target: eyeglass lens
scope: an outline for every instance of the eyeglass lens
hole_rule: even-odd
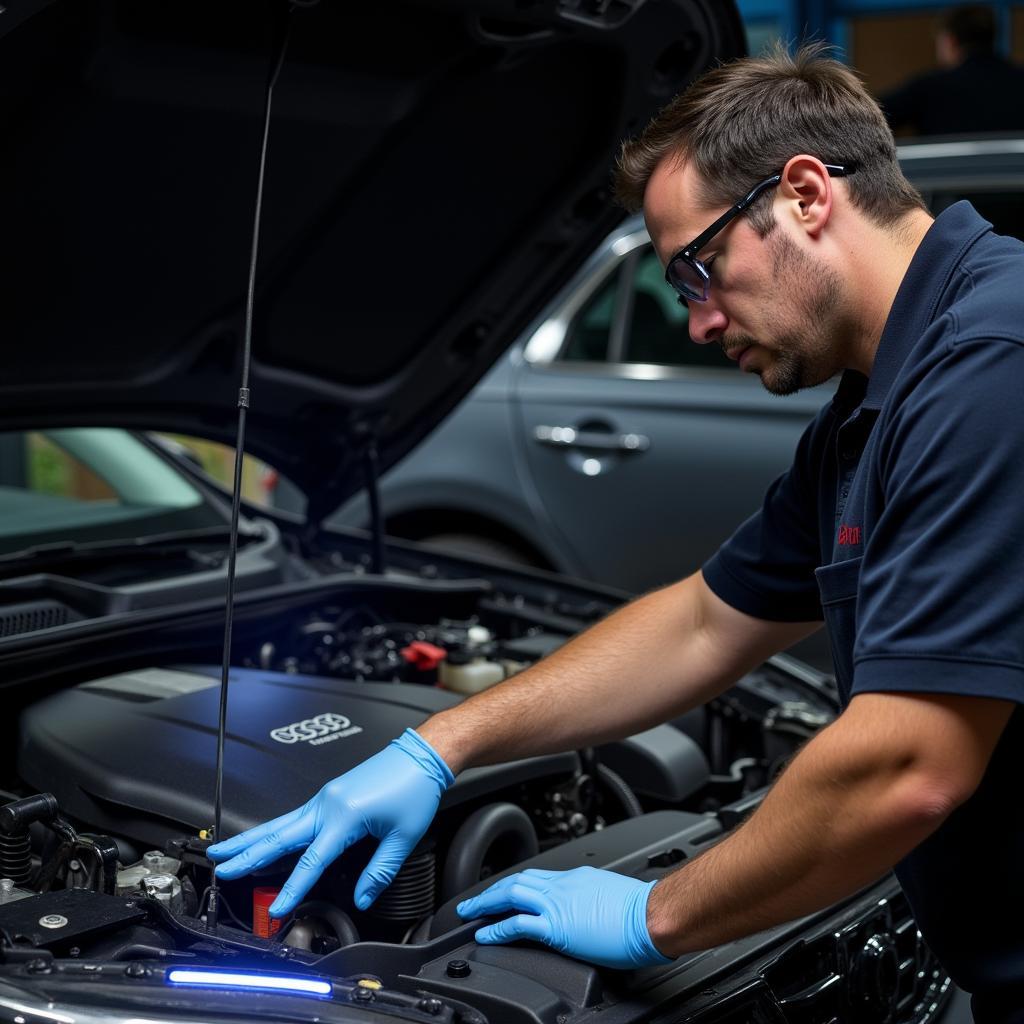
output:
[[[678,292],[685,298],[701,301],[707,301],[707,280],[699,271],[697,267],[684,258],[678,257],[670,265],[669,281]]]

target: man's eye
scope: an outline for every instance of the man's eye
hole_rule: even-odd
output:
[[[717,259],[717,254],[716,254],[703,261],[705,269],[708,273],[710,277],[712,270],[712,268]]]

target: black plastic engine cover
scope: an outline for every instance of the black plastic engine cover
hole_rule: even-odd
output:
[[[212,825],[219,689],[219,668],[138,670],[85,683],[36,703],[23,713],[19,733],[18,774],[28,785],[55,794],[64,814],[106,831],[156,845],[179,833]],[[253,670],[231,671],[225,756],[224,833],[233,834],[301,805],[326,782],[374,754],[405,729],[460,701],[456,696],[431,687],[406,684],[362,683]],[[576,754],[569,753],[468,770],[444,796],[442,809],[530,779],[570,772],[578,765]]]
[[[128,899],[110,896],[83,889],[70,889],[33,895],[0,907],[0,926],[15,941],[28,943],[36,947],[62,951],[74,944],[140,921],[146,917],[146,910]]]

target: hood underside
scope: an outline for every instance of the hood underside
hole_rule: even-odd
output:
[[[354,3],[324,0],[292,12],[288,53],[274,96],[256,297],[247,448],[294,480],[323,514],[361,484],[353,465],[363,438],[373,435],[384,467],[399,459],[454,406],[620,217],[609,196],[610,171],[619,142],[704,68],[742,52],[742,31],[733,5],[716,0],[517,0]],[[264,91],[281,8],[252,0],[179,0],[175,4],[103,0],[9,0],[0,25],[2,252],[4,368],[0,393],[5,428],[98,424],[174,430],[232,442],[235,432],[244,309]]]

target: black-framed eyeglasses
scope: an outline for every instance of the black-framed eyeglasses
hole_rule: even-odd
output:
[[[697,258],[697,254],[706,247],[709,241],[745,210],[766,190],[780,183],[782,176],[781,172],[762,181],[692,241],[669,258],[664,277],[684,301],[706,302],[709,294],[710,274],[703,261]],[[830,177],[843,177],[856,171],[856,165],[845,165],[825,164]]]

